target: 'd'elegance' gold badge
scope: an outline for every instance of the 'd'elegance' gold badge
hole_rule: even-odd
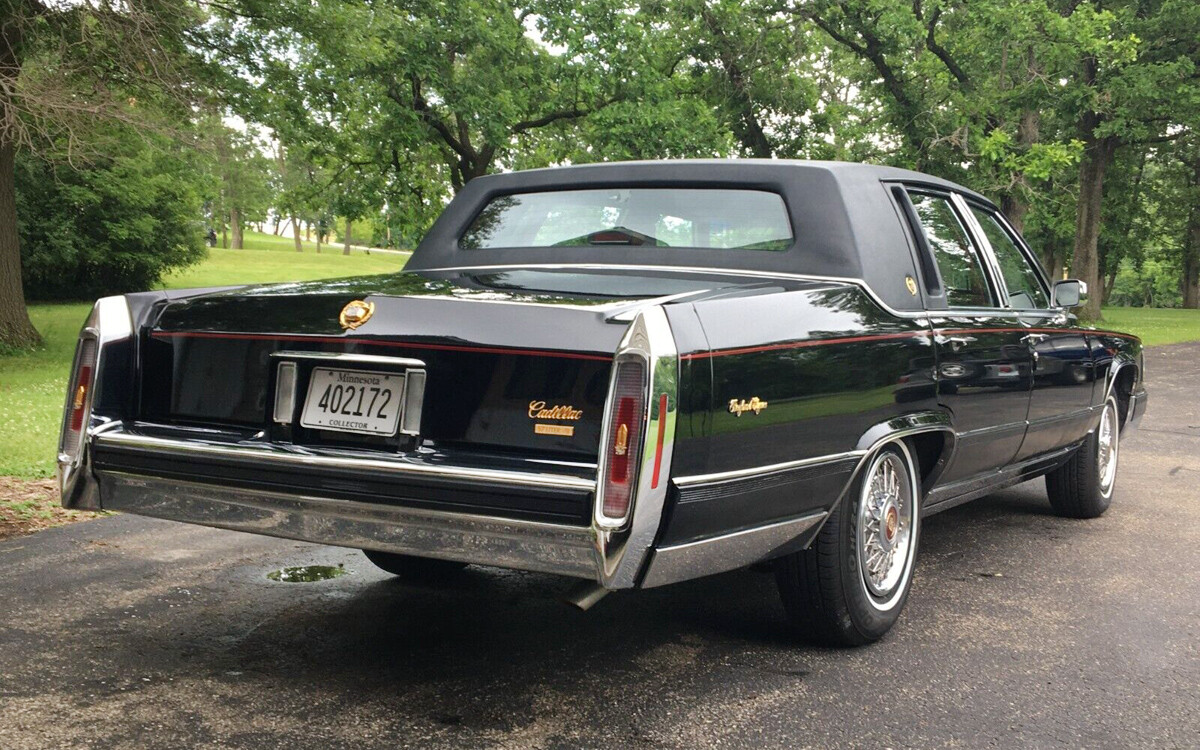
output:
[[[905,276],[905,282],[906,286],[911,295],[916,296],[918,291],[917,286],[915,279],[911,276]]]
[[[374,303],[360,300],[355,300],[344,306],[339,315],[339,322],[342,327],[346,329],[355,329],[359,327],[369,320],[373,314],[375,307]]]
[[[738,417],[747,412],[752,412],[757,415],[767,408],[769,403],[756,396],[748,400],[735,398],[730,400],[728,406],[728,411]]]

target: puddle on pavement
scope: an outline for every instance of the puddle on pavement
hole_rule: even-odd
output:
[[[298,567],[288,567],[268,573],[267,577],[274,581],[292,583],[307,583],[328,580],[346,575],[350,572],[342,566],[313,565]]]

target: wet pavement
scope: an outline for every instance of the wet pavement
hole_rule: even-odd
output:
[[[1116,500],[1103,519],[1073,522],[1052,516],[1038,480],[930,518],[924,529],[914,591],[896,629],[879,645],[857,650],[814,649],[791,641],[770,575],[745,570],[657,590],[613,594],[584,614],[560,602],[570,583],[553,577],[473,567],[441,588],[411,587],[377,570],[357,552],[121,515],[0,542],[0,749],[71,748],[671,747],[1200,747],[1200,346],[1182,345],[1148,352],[1150,408],[1140,433],[1123,445]],[[306,566],[329,566],[346,574],[308,583],[276,582],[269,573]]]

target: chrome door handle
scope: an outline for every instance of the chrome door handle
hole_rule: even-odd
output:
[[[1022,337],[1021,341],[1030,345],[1035,345],[1044,341],[1050,338],[1049,334],[1037,333],[1031,333]]]
[[[948,344],[952,350],[956,352],[966,345],[976,341],[976,337],[968,336],[941,336],[939,341],[944,344]]]

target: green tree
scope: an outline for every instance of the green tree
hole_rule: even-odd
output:
[[[16,177],[17,207],[25,287],[32,297],[43,299],[78,299],[151,289],[167,271],[194,263],[204,256],[200,218],[204,176],[196,151],[182,152],[164,138],[147,139],[128,135],[119,141],[109,141],[109,153],[80,167],[25,153],[19,158]]]
[[[185,90],[181,83],[189,78],[185,35],[197,27],[199,17],[192,5],[174,0],[124,0],[120,2],[46,3],[41,0],[0,0],[0,344],[25,347],[40,340],[26,313],[22,284],[20,238],[17,230],[15,176],[18,152],[71,150],[72,163],[84,163],[92,155],[104,152],[102,137],[109,131],[96,123],[121,123],[129,127],[163,129],[158,113],[175,103]]]

